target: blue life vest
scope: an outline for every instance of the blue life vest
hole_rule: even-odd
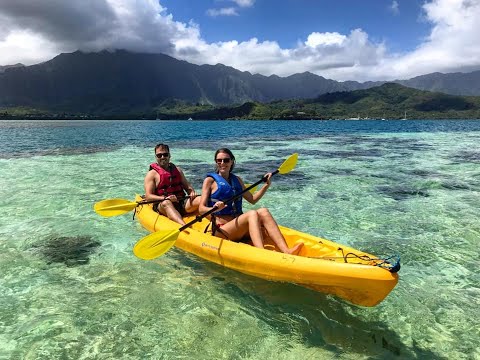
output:
[[[208,200],[208,206],[212,208],[217,201],[224,201],[236,195],[241,193],[243,190],[242,186],[238,179],[234,174],[230,173],[230,183],[220,175],[216,173],[208,173],[206,177],[212,177],[215,181],[217,185],[217,190],[211,194]],[[214,213],[214,215],[225,215],[238,216],[242,214],[242,196],[234,201],[227,204],[228,205],[221,210]]]

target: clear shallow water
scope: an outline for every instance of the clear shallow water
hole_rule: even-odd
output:
[[[477,318],[480,299],[479,259],[480,221],[478,217],[480,205],[480,121],[268,122],[264,121],[186,122],[124,121],[86,122],[20,122],[4,121],[0,123],[0,267],[0,357],[24,359],[83,358],[230,358],[234,359],[359,358],[478,358],[480,337]],[[301,155],[294,172],[278,177],[260,204],[271,208],[279,223],[377,254],[398,253],[403,257],[399,283],[387,299],[375,308],[362,308],[292,285],[263,281],[212,265],[175,249],[153,262],[137,260],[130,249],[146,232],[127,215],[107,219],[97,216],[91,208],[96,201],[114,197],[133,199],[134,193],[142,193],[143,177],[153,157],[153,146],[159,141],[170,143],[174,162],[180,164],[198,191],[205,173],[212,168],[213,151],[220,146],[230,146],[237,158],[238,171],[246,181],[254,182],[266,171],[274,170],[294,151]]]

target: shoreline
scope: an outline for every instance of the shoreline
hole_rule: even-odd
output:
[[[169,118],[163,119],[157,119],[137,117],[125,117],[121,116],[117,117],[87,116],[61,116],[27,117],[23,116],[7,117],[0,116],[0,121],[72,121],[78,121],[82,120],[93,121],[153,121],[157,122],[170,121],[344,121],[355,122],[376,121],[380,121],[384,122],[393,121],[411,122],[412,121],[443,121],[447,120],[454,121],[463,121],[467,120],[476,121],[480,120],[480,118],[425,118],[403,119],[399,118],[383,119],[370,118],[368,119],[330,118],[326,119],[316,118],[271,118],[267,119],[255,118],[236,118],[214,119],[210,118],[200,119]]]

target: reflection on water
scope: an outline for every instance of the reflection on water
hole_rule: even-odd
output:
[[[357,359],[388,358],[480,358],[477,316],[480,291],[478,268],[480,181],[477,146],[480,135],[480,122],[324,122],[232,122],[146,122],[142,121],[68,122],[22,122],[0,121],[0,273],[0,358],[25,359],[78,358],[194,358],[272,359],[321,358]],[[137,260],[130,251],[135,242],[148,233],[127,215],[105,219],[92,212],[94,202],[109,198],[133,199],[135,193],[143,193],[143,178],[153,157],[153,146],[160,141],[171,143],[172,161],[180,165],[198,192],[205,173],[212,170],[214,149],[228,145],[237,157],[237,173],[250,183],[259,179],[265,172],[275,170],[293,151],[301,154],[296,168],[288,175],[277,175],[265,197],[256,206],[269,206],[279,223],[377,254],[401,254],[400,282],[384,302],[373,308],[362,308],[294,285],[268,282],[228,270],[174,249],[152,262]]]

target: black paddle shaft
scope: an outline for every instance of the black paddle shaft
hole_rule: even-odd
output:
[[[168,199],[163,199],[161,200],[155,200],[145,201],[137,202],[138,205],[142,205],[154,203],[159,203],[164,201]],[[186,198],[187,197],[177,197],[178,200],[182,200]]]
[[[267,177],[263,176],[260,180],[253,184],[245,188],[243,191],[236,195],[222,202],[225,204],[227,204],[234,201],[240,197],[245,193],[257,186],[261,183],[267,181]],[[218,207],[214,206],[212,209],[205,213],[196,217],[195,219],[179,228],[180,232],[186,229],[195,223],[200,221],[204,218],[208,216],[218,210]],[[272,176],[278,173],[279,171],[278,169],[273,172],[272,171]]]

